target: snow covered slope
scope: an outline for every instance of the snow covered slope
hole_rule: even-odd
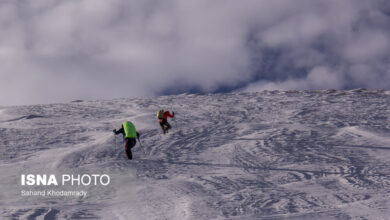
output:
[[[267,91],[256,93],[169,96],[150,99],[123,99],[107,101],[78,101],[61,104],[8,107],[0,108],[0,219],[229,219],[388,219],[390,215],[390,92],[369,90],[330,91]],[[21,190],[41,190],[43,186],[21,186],[21,174],[51,174],[60,175],[65,174],[109,174],[112,180],[108,186],[67,186],[59,189],[88,191],[87,197],[61,197],[21,196]],[[146,156],[138,144],[133,150],[134,161],[127,160],[121,138],[117,137],[115,146],[112,130],[126,120],[132,121],[140,133]],[[174,127],[168,135],[162,136],[154,115],[161,108],[173,110],[177,116],[171,123]],[[57,189],[61,186],[49,186]]]

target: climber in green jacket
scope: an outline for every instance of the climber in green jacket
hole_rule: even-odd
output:
[[[114,129],[113,131],[115,135],[122,133],[125,139],[125,151],[128,158],[130,161],[132,158],[132,154],[131,150],[136,144],[136,138],[138,138],[139,140],[140,135],[136,130],[136,129],[132,122],[128,121],[122,123],[122,127],[118,130]]]

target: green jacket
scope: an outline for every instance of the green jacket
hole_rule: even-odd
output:
[[[114,130],[114,133],[117,134],[121,133],[123,134],[125,138],[135,138],[140,136],[132,122],[127,121],[122,123],[122,127],[117,131],[118,130]]]
[[[123,125],[125,137],[128,138],[134,138],[138,135],[137,134],[135,127],[132,122],[126,121],[127,122],[123,122],[122,127]]]

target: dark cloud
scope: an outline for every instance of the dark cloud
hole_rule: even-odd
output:
[[[208,92],[238,90],[281,89],[312,89],[368,87],[390,89],[389,46],[390,4],[383,0],[329,0],[323,1],[301,0],[286,0],[207,1],[203,0],[191,1],[168,0],[163,2],[154,0],[2,0],[0,4],[0,104],[24,104],[68,101],[74,99],[89,99],[149,96],[179,92]]]

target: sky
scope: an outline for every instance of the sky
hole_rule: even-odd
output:
[[[390,89],[390,2],[386,0],[245,0],[241,1],[231,0],[76,0],[0,0],[0,106],[64,102],[81,99],[104,99],[142,97],[186,93],[206,93],[246,91],[305,89],[352,89],[356,88],[379,89]]]

